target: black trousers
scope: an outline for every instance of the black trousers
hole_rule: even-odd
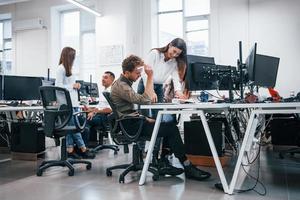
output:
[[[180,132],[179,132],[178,128],[174,122],[161,122],[157,137],[162,137],[167,140],[169,145],[170,149],[174,154],[180,161],[182,164],[186,159],[187,161],[187,158],[185,154],[185,148],[182,140],[180,136]],[[154,123],[149,123],[148,121],[144,121],[141,134],[140,137],[144,137],[146,140],[150,140],[151,138],[154,127]],[[128,133],[132,131],[134,133],[136,132],[139,125],[140,121],[134,121],[134,120],[124,124],[124,126]]]

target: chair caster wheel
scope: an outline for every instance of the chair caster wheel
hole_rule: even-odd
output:
[[[42,170],[38,170],[36,173],[37,176],[42,176],[43,173]]]
[[[93,165],[89,164],[87,166],[86,164],[86,169],[89,170],[93,167],[91,166]]]
[[[108,177],[112,176],[112,172],[110,170],[106,170],[106,174]]]
[[[69,170],[68,175],[70,176],[74,176],[74,170]]]
[[[119,179],[119,183],[125,183],[124,178],[125,177],[120,177]]]
[[[114,152],[114,155],[117,155],[118,153],[118,151],[116,149]]]
[[[158,181],[159,179],[159,175],[153,175],[152,178],[153,181]]]
[[[279,153],[279,157],[280,159],[284,159],[284,155],[281,153]]]

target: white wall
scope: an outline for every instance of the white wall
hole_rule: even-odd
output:
[[[123,57],[133,54],[143,57],[144,46],[148,44],[143,41],[147,40],[143,37],[144,33],[143,28],[149,30],[147,26],[145,28],[143,24],[147,15],[143,16],[143,9],[145,9],[144,3],[148,1],[132,0],[112,0],[108,1],[104,0],[101,0],[99,4],[99,8],[104,16],[96,19],[96,37],[97,49],[101,49],[101,46],[116,45],[123,45]],[[102,66],[102,61],[98,59],[98,65],[99,69],[96,76],[100,78],[104,71],[112,71],[118,78],[121,72],[121,64],[106,66]],[[149,37],[148,33],[145,34]],[[151,22],[149,18],[148,22]]]
[[[291,90],[298,92],[300,91],[300,80],[298,76],[300,73],[299,61],[300,49],[300,39],[299,35],[300,31],[300,1],[296,0],[252,0],[250,6],[249,29],[249,41],[253,44],[256,40],[258,44],[258,53],[280,57],[280,61],[278,74],[276,87],[283,96],[288,96]]]
[[[211,0],[211,36],[210,41],[211,47],[210,51],[211,55],[215,57],[217,63],[235,65],[238,57],[238,41],[243,41],[243,55],[244,61],[251,46],[258,41],[258,53],[271,55],[281,57],[277,82],[276,87],[282,95],[288,96],[290,90],[300,91],[300,84],[297,75],[300,71],[297,57],[300,52],[299,37],[300,25],[300,1],[294,0]],[[96,19],[97,52],[101,46],[119,44],[124,45],[124,56],[131,54],[136,54],[144,58],[150,49],[156,46],[157,42],[156,28],[157,22],[155,9],[156,5],[156,0],[97,0],[97,8],[104,16]],[[43,18],[47,27],[47,43],[41,44],[47,55],[48,56],[39,56],[39,52],[30,54],[35,56],[25,57],[17,53],[21,50],[15,49],[16,56],[13,60],[18,61],[17,57],[28,60],[33,63],[31,67],[27,66],[26,69],[19,69],[23,67],[21,63],[16,63],[15,73],[27,71],[34,72],[38,67],[41,70],[37,73],[46,73],[47,67],[55,67],[58,59],[58,55],[54,55],[51,50],[56,48],[57,38],[51,41],[52,33],[58,30],[51,26],[51,7],[66,4],[64,0],[34,0],[30,1],[11,5],[0,6],[0,14],[3,13],[11,12],[14,20],[26,19],[39,17]],[[97,65],[100,67],[95,76],[100,78],[102,73],[107,70],[114,71],[117,77],[121,71],[121,65],[109,66],[100,66],[101,62],[98,58]],[[13,42],[15,42],[16,35],[13,35]],[[30,40],[35,43],[35,36]]]
[[[243,57],[244,61],[252,45],[256,42],[258,43],[258,53],[280,57],[280,61],[276,87],[282,96],[288,96],[291,90],[298,92],[300,91],[300,81],[298,77],[300,70],[298,66],[298,56],[300,52],[300,46],[298,45],[300,41],[299,35],[300,29],[300,1],[294,0],[228,0],[224,1],[220,0],[212,0],[211,11],[211,56],[215,57],[217,63],[224,64],[236,65],[236,61],[238,57],[238,41],[243,41]]]

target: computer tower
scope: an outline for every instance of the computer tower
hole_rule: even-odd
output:
[[[45,150],[45,135],[43,131],[38,129],[41,125],[37,123],[27,122],[15,122],[11,124],[12,141],[11,142],[11,151],[15,152],[30,153],[37,153],[41,152]]]
[[[212,155],[208,142],[202,123],[200,120],[195,120],[197,121],[192,121],[184,122],[184,139],[186,154],[193,155],[208,156],[212,156]],[[219,157],[224,155],[223,154],[224,145],[223,122],[221,121],[213,120],[208,122],[213,140]]]
[[[300,120],[293,118],[280,118],[276,119],[276,118],[271,120],[270,124],[270,128],[272,139],[272,144],[279,145],[283,145],[300,146]]]

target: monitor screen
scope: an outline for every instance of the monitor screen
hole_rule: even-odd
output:
[[[254,81],[255,79],[255,69],[256,55],[257,47],[257,43],[255,43],[250,52],[249,55],[246,60],[246,66],[248,73],[248,80],[250,81]]]
[[[196,55],[187,55],[187,60],[188,64],[195,63],[200,63],[211,64],[215,64],[214,58],[212,57],[194,56]]]
[[[188,65],[188,66],[186,79],[188,88],[190,91],[207,90],[213,90],[218,88],[218,81],[215,73],[215,69],[216,65],[212,64],[198,63],[192,63]]]
[[[235,90],[239,90],[239,85],[240,87],[239,80],[239,75],[236,67],[230,66],[221,65],[217,65],[218,75],[218,90],[231,90],[229,89]]]
[[[83,80],[76,80],[76,82],[81,84],[81,87],[79,91],[79,96],[92,97],[99,97],[99,93],[97,83],[84,82]]]
[[[3,75],[0,75],[0,100],[3,100]]]
[[[53,78],[49,78],[49,79],[46,77],[42,77],[42,85],[45,86],[55,86],[55,80],[57,79]]]
[[[78,91],[78,95],[79,99],[81,97],[85,97],[89,96],[87,92],[87,88],[89,83],[87,82],[82,81],[84,80],[76,80],[76,83],[80,83],[81,86],[79,90]]]
[[[88,87],[87,91],[90,96],[93,97],[99,97],[99,93],[97,83],[90,83],[88,86]]]
[[[15,76],[4,76],[4,100],[40,100],[39,87],[42,86],[42,79],[39,77],[35,77]]]
[[[257,45],[255,42],[255,44],[252,48],[248,57],[246,61],[246,66],[248,73],[248,80],[254,84],[254,85],[264,87],[275,87],[276,82],[279,63],[280,58],[270,56],[257,54]]]
[[[254,72],[255,76],[254,85],[260,86],[263,87],[275,87],[276,83],[278,69],[280,58],[269,56],[264,55],[256,54],[255,63],[255,70]]]

